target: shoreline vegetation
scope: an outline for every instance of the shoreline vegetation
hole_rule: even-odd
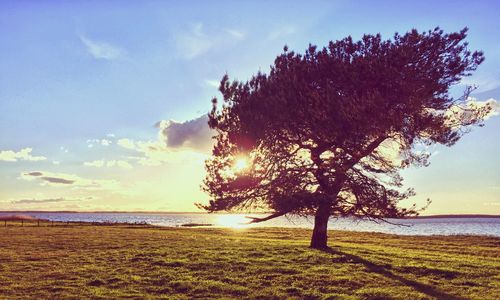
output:
[[[19,225],[22,226],[29,226],[35,224],[35,226],[56,226],[60,225],[91,226],[132,226],[137,225],[144,226],[170,228],[221,228],[225,229],[230,228],[235,228],[235,226],[226,226],[221,224],[209,223],[190,222],[173,225],[161,225],[151,224],[144,221],[129,222],[115,221],[57,221],[48,219],[40,218],[25,214],[13,214],[11,215],[0,215],[0,226],[6,227]],[[424,217],[421,219],[448,218],[454,218],[447,215],[440,215],[438,216],[432,216]],[[458,218],[492,218],[484,215],[466,215],[470,217],[455,217]],[[481,236],[492,236],[489,234],[463,234],[457,233],[459,234],[444,234],[447,235],[453,235],[458,236],[462,235]],[[270,226],[266,228],[287,228],[289,227]],[[368,231],[359,231],[368,233],[377,231]],[[405,219],[415,219],[418,217],[413,217]],[[440,234],[432,234],[436,236],[440,236]],[[242,223],[241,225],[250,224],[248,223]]]
[[[107,221],[56,221],[47,219],[32,217],[34,216],[23,214],[15,214],[11,215],[0,215],[0,226],[6,227],[9,225],[14,225],[28,226],[31,224],[36,224],[36,226],[44,226],[42,225],[52,226],[64,224],[67,225],[78,225],[83,226],[87,225],[94,226],[114,226],[112,225],[131,226],[136,225],[157,227],[172,228],[229,228],[227,226],[210,223],[201,223],[191,222],[179,224],[172,226],[163,226],[151,224],[143,221],[133,222]],[[457,218],[492,218],[484,215],[461,215],[464,217],[454,217]],[[446,218],[454,218],[447,215],[420,217],[423,219]],[[491,236],[487,234],[468,234],[466,235],[483,236]],[[408,219],[415,219],[419,217],[405,218]],[[373,231],[359,231],[369,233]],[[449,234],[452,235],[463,235],[461,234]],[[249,223],[241,223],[243,225]],[[271,226],[267,228],[274,228]],[[229,226],[229,227],[234,228],[233,226]],[[282,228],[288,228],[287,226]],[[438,236],[440,234],[434,234]]]
[[[309,249],[310,230],[285,228],[260,228],[244,229],[159,227],[141,224],[105,224],[111,226],[96,226],[91,224],[63,223],[55,222],[53,226],[42,222],[41,226],[8,226],[0,229],[0,298],[16,299],[31,298],[90,298],[97,299],[126,297],[138,298],[190,299],[197,298],[284,299],[494,299],[500,292],[500,238],[487,236],[404,236],[376,233],[329,230],[330,248],[324,251]]]

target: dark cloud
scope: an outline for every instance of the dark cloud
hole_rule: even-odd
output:
[[[42,171],[44,172],[26,172],[22,173],[19,179],[30,180],[35,180],[42,181],[42,183],[48,183],[52,185],[59,186],[63,185],[81,188],[106,189],[112,190],[117,189],[121,189],[121,186],[119,182],[115,180],[108,180],[88,179],[79,177],[73,174],[55,173],[48,172]]]
[[[176,148],[184,147],[191,148],[199,151],[206,152],[210,151],[214,141],[210,138],[214,135],[214,131],[210,129],[208,125],[208,115],[203,115],[198,118],[184,122],[165,121],[158,122],[156,126],[160,128],[160,134],[167,147]]]
[[[44,175],[48,175],[50,174],[45,174],[42,172],[35,171],[33,172],[28,172],[24,173],[24,176],[28,176],[37,177],[44,181],[52,183],[67,184],[72,184],[76,181],[74,180],[66,179],[58,177],[50,176],[42,176]]]
[[[44,174],[41,172],[28,172],[30,173],[26,173],[26,175],[35,176],[41,176]]]
[[[42,179],[42,180],[53,183],[68,184],[72,184],[76,181],[74,180],[70,180],[62,178],[55,177],[51,177],[45,176],[40,178]]]

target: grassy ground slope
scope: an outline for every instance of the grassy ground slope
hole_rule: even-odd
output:
[[[116,298],[120,297],[184,299],[199,298],[223,298],[370,299],[496,299],[500,293],[500,238],[468,236],[434,237],[407,237],[382,234],[332,231],[330,235],[331,250],[325,252],[308,249],[309,230],[296,229],[253,229],[249,230],[160,228],[135,226],[95,226],[56,226],[26,227],[14,226],[0,227],[0,299],[53,298]]]

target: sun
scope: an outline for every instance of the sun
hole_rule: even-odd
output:
[[[235,172],[240,172],[245,170],[249,167],[249,163],[247,158],[243,157],[239,157],[241,158],[236,159],[235,164],[234,162],[233,168]]]

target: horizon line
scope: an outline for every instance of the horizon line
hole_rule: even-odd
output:
[[[268,214],[271,212],[210,212],[196,211],[192,212],[186,211],[182,212],[176,211],[123,211],[117,210],[107,211],[103,210],[91,211],[84,211],[62,210],[0,210],[0,213],[114,213],[118,214],[123,213],[148,214]],[[435,214],[431,215],[423,215],[401,218],[385,218],[388,219],[404,219],[427,218],[494,218],[500,218],[500,214]]]

